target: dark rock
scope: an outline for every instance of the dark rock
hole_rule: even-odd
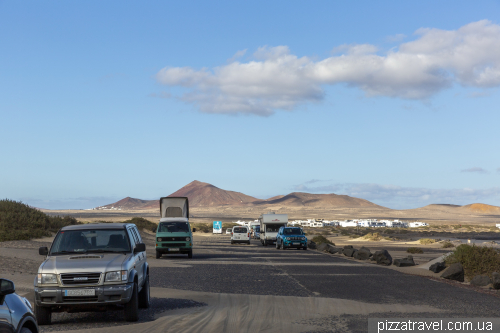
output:
[[[353,246],[351,245],[348,245],[344,246],[344,249],[353,249]]]
[[[337,253],[341,254],[342,253],[342,249],[341,248],[333,247],[329,247],[328,252],[332,254],[336,254]]]
[[[358,251],[357,249],[354,249],[354,251],[352,255],[352,257],[357,259],[357,255]]]
[[[316,247],[316,243],[311,240],[308,240],[308,244],[307,245],[309,249],[316,249],[317,245]]]
[[[343,251],[342,251],[344,255],[348,257],[352,257],[355,251],[355,249],[351,248],[344,248]]]
[[[490,278],[486,275],[476,275],[470,282],[471,285],[478,286],[486,286],[490,284],[492,282]]]
[[[442,278],[464,282],[464,272],[463,267],[461,263],[454,263],[444,270],[442,274],[441,275]]]
[[[328,244],[326,243],[320,243],[320,244],[316,246],[318,247],[316,247],[318,251],[323,251],[327,250],[328,246]]]
[[[494,289],[500,289],[500,274],[497,272],[493,272],[492,275],[492,284]]]
[[[364,247],[363,247],[357,251],[353,257],[359,260],[369,260],[372,255],[372,254],[368,248]]]
[[[338,250],[334,245],[330,244],[328,244],[326,249],[324,250],[327,252],[331,253],[331,254],[339,252],[338,251]]]
[[[402,267],[415,266],[415,264],[412,256],[408,254],[407,258],[397,259],[394,260],[394,265],[398,267]]]
[[[373,255],[374,260],[378,263],[376,264],[390,266],[392,263],[392,258],[387,250],[383,249],[385,250],[376,251]]]
[[[429,270],[435,273],[438,273],[445,269],[446,267],[444,262],[439,262],[432,264],[429,268]]]

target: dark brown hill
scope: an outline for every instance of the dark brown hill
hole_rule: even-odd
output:
[[[326,194],[313,194],[301,192],[294,192],[280,198],[256,201],[252,204],[259,205],[281,205],[290,207],[297,206],[331,207],[335,207],[358,208],[362,207],[371,208],[383,208],[383,207],[366,200],[352,197],[346,195]]]
[[[255,198],[238,192],[223,190],[213,185],[195,180],[177,191],[168,196],[175,196],[188,197],[190,207],[208,207],[213,206],[236,205],[246,204],[258,200]]]

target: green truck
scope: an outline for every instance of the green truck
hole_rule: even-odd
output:
[[[156,258],[158,259],[165,254],[187,254],[188,258],[192,258],[193,238],[192,234],[196,229],[191,227],[189,221],[189,205],[187,197],[164,197],[160,199],[160,212],[161,216],[158,227],[156,229]]]

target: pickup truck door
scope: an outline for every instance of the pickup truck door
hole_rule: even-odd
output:
[[[138,253],[134,253],[134,267],[137,272],[138,279],[138,283],[139,289],[142,284],[143,279],[142,264],[143,266],[142,256],[145,255],[142,251]],[[136,233],[133,227],[129,227],[128,231],[132,246],[132,249],[140,242]]]

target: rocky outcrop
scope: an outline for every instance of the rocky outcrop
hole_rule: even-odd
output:
[[[317,247],[316,247],[318,251],[326,251],[328,247],[328,244],[326,243],[319,243],[321,244],[317,245]]]
[[[377,251],[373,254],[372,258],[378,263],[376,264],[390,266],[392,263],[392,258],[388,251],[384,249],[384,250]]]
[[[437,262],[433,264],[429,267],[429,270],[435,273],[438,273],[445,269],[446,267],[444,262]]]
[[[325,251],[332,254],[341,253],[342,249],[340,248],[338,248],[331,244],[328,244],[328,246],[326,250]]]
[[[311,240],[308,240],[307,245],[309,249],[315,249],[317,248],[316,243]]]
[[[399,259],[395,259],[394,261],[394,265],[398,267],[402,267],[415,266],[415,263],[413,259],[412,255],[409,255],[405,258]]]
[[[352,257],[355,251],[356,251],[353,247],[352,245],[346,245],[342,251],[343,254],[348,257]]]
[[[461,263],[454,263],[444,270],[442,274],[441,275],[442,278],[453,280],[461,282],[464,282],[464,271],[463,267]]]

